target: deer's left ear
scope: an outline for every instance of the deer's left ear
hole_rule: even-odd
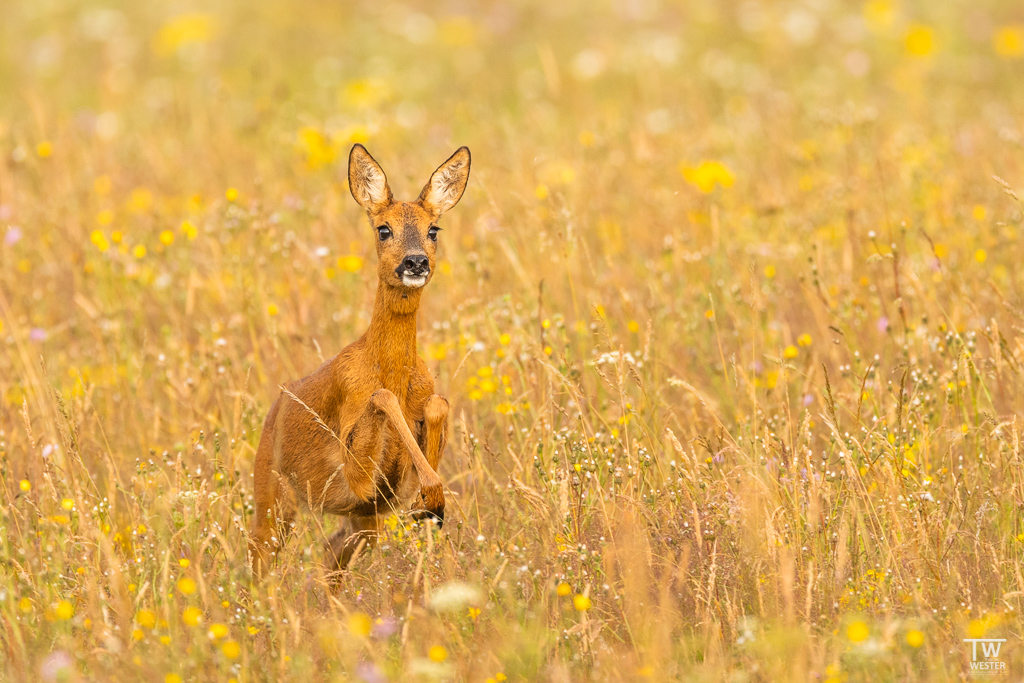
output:
[[[385,173],[379,165],[361,144],[355,144],[350,152],[348,173],[350,190],[354,198],[360,206],[369,212],[382,210],[392,203],[393,197]]]
[[[434,214],[435,218],[448,211],[456,205],[462,197],[468,182],[471,162],[470,150],[464,146],[458,149],[453,155],[436,169],[423,189],[418,199],[421,205],[428,211]]]

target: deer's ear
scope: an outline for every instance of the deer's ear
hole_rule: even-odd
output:
[[[356,202],[367,211],[373,211],[385,208],[392,203],[393,197],[384,172],[380,166],[361,144],[355,144],[350,153],[348,175],[350,190]]]
[[[460,200],[468,183],[471,160],[470,150],[464,146],[458,149],[452,156],[436,169],[423,189],[418,200],[423,207],[437,217],[453,208]]]

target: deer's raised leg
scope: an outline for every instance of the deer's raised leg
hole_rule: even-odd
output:
[[[386,431],[385,426],[389,425],[402,442],[405,452],[418,475],[426,510],[439,522],[443,519],[444,499],[441,482],[436,472],[436,465],[447,438],[446,428],[448,404],[443,398],[435,396],[429,401],[425,412],[424,447],[433,448],[431,458],[425,457],[420,444],[412,434],[402,412],[397,398],[390,390],[378,389],[370,398],[347,438],[345,474],[351,490],[363,501],[373,498],[378,481],[379,460],[382,455]]]
[[[423,451],[428,464],[436,474],[440,460],[447,443],[449,432],[448,416],[450,410],[448,401],[437,394],[432,394],[424,407],[424,415],[423,428],[419,440],[419,444]],[[433,518],[440,526],[444,520],[428,508],[413,513],[413,519]]]
[[[402,441],[420,480],[420,486],[425,508],[439,523],[443,520],[445,503],[442,483],[436,472],[423,453],[404,418],[397,397],[391,392],[385,389],[379,389],[371,396],[371,403],[379,408],[387,417],[389,423]]]

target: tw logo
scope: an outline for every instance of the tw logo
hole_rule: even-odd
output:
[[[998,660],[1000,649],[1006,639],[963,639],[972,644],[972,660],[970,664],[969,675],[1008,675],[1006,662]],[[982,662],[978,658],[979,643],[981,647]]]

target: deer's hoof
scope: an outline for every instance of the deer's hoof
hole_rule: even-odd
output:
[[[442,528],[444,519],[444,508],[442,507],[435,510],[418,510],[412,513],[412,518],[416,521],[432,520],[436,524],[438,529]]]

